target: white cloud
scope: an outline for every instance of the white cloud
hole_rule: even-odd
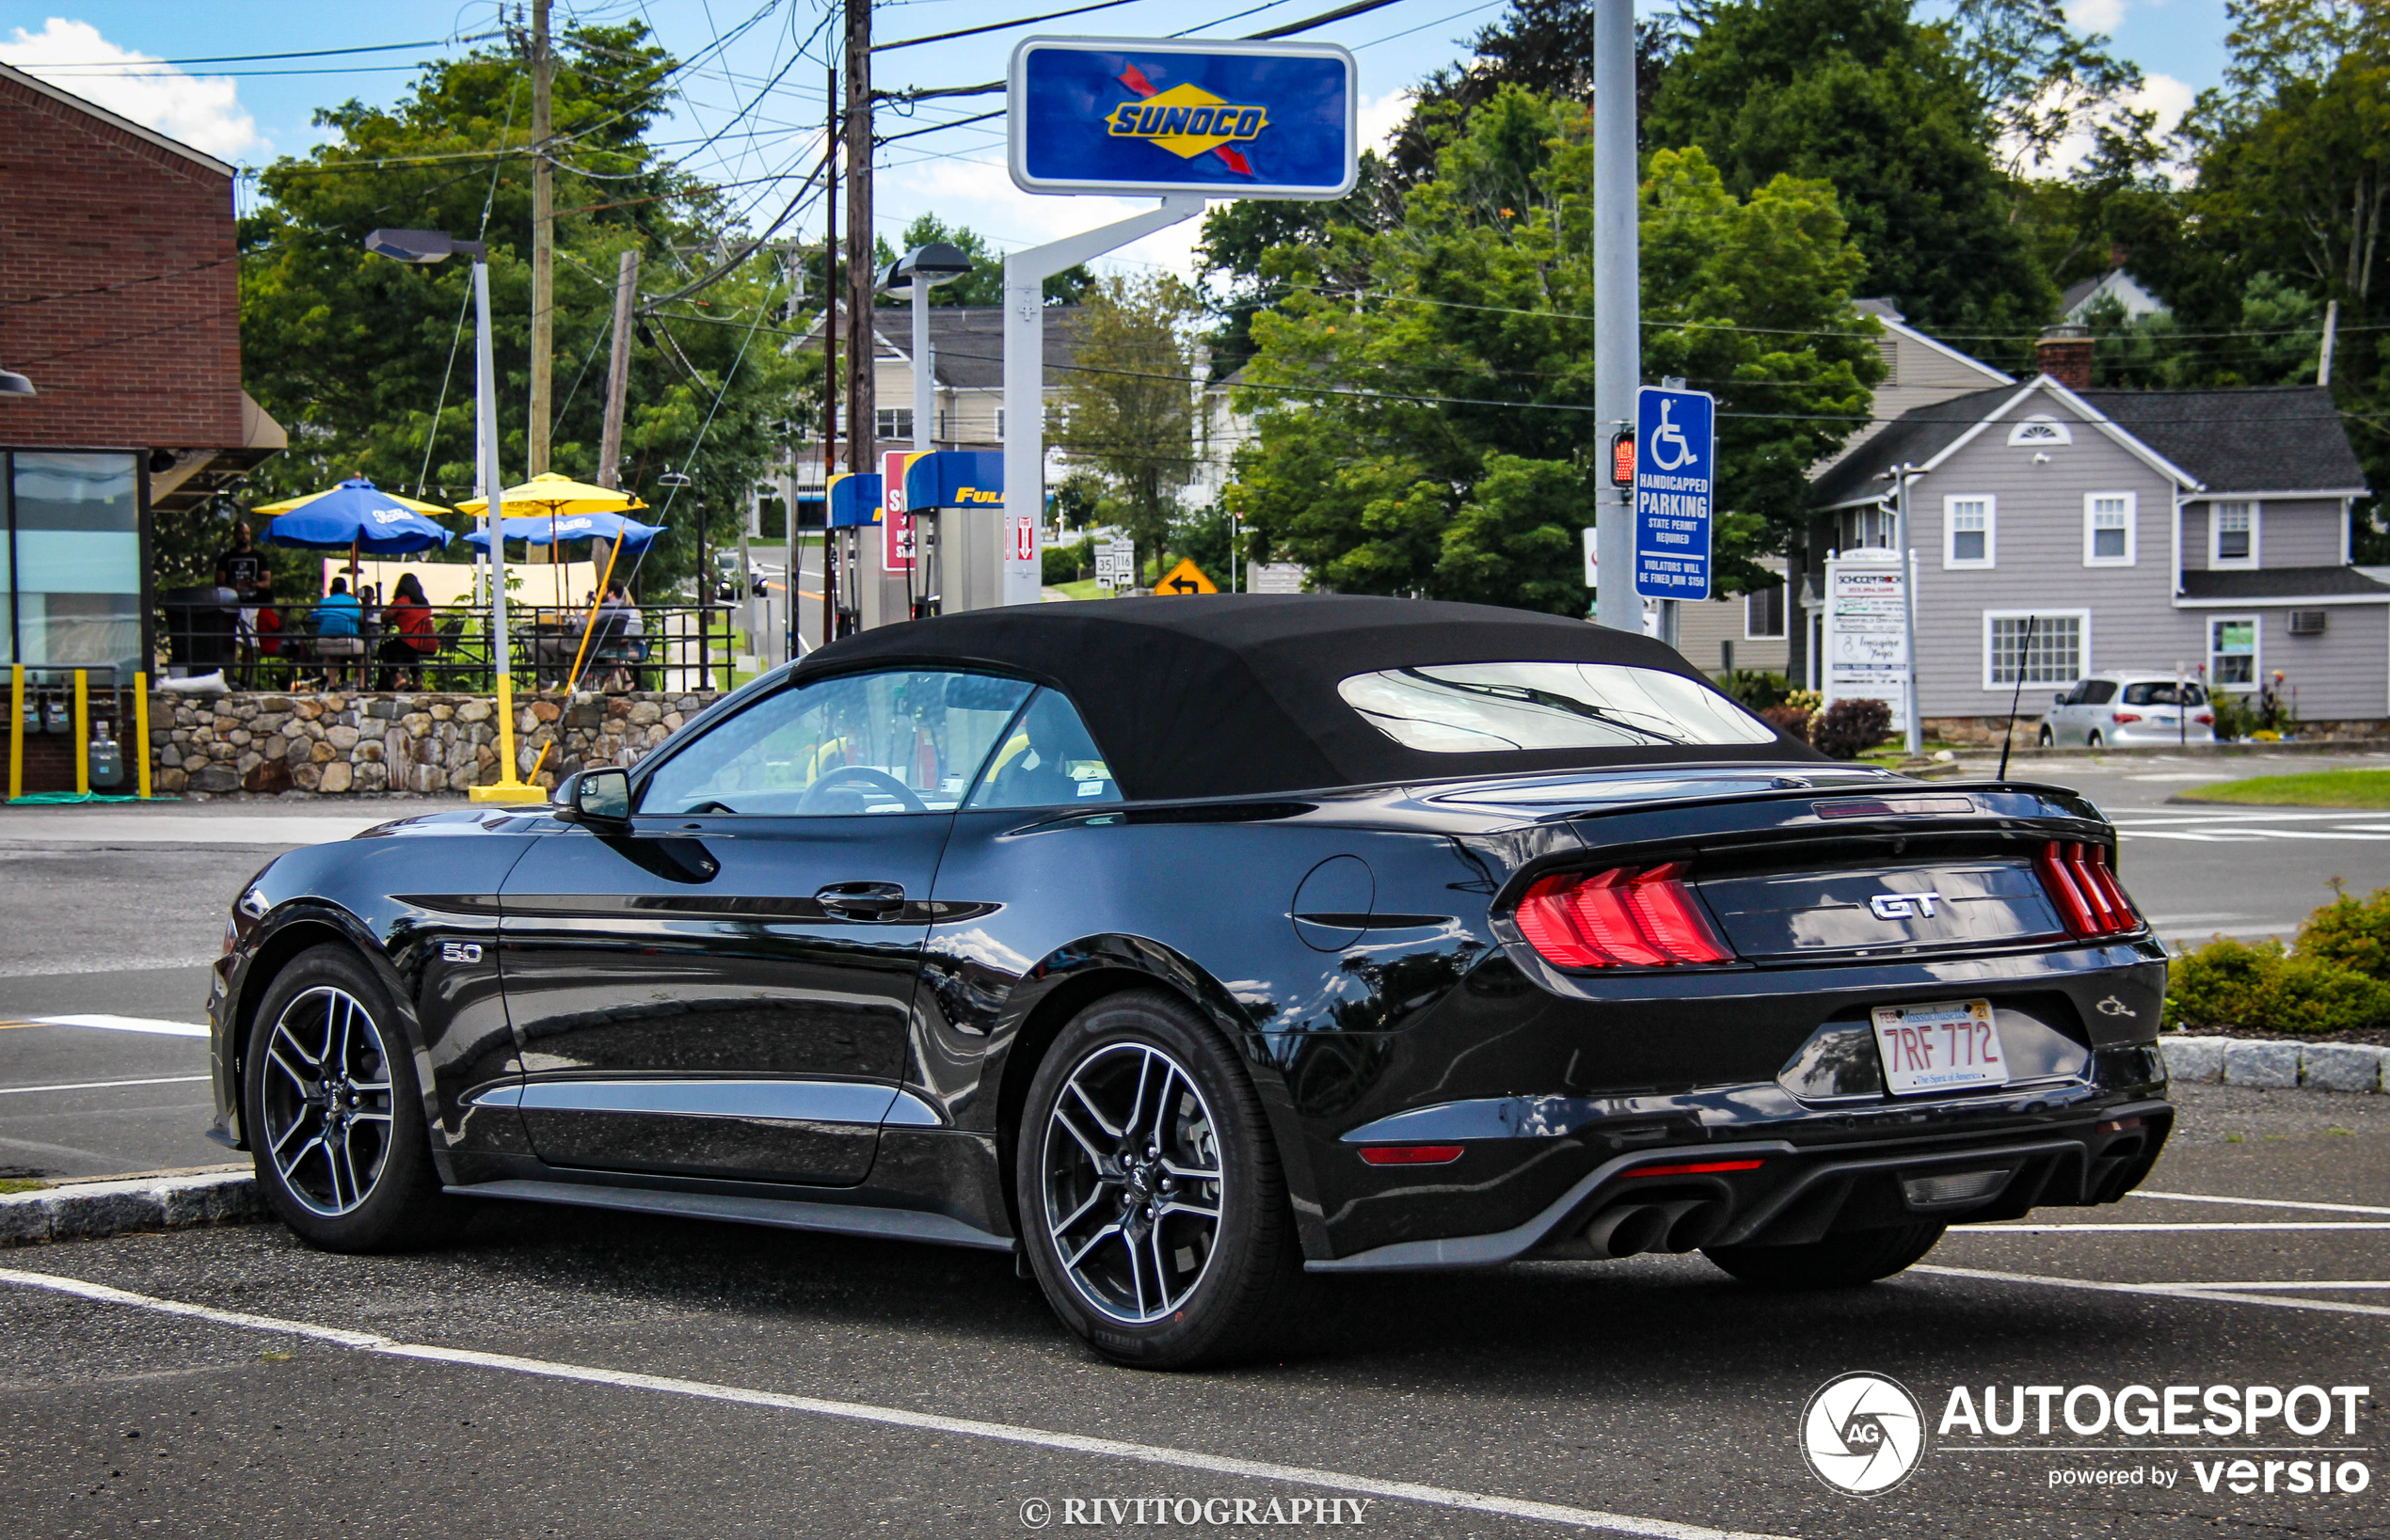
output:
[[[1384,151],[1394,135],[1410,115],[1415,94],[1408,88],[1394,90],[1374,99],[1364,97],[1358,108],[1359,135],[1362,146]]]
[[[2170,134],[2193,103],[2197,92],[2182,80],[2164,74],[2145,75],[2143,86],[2125,98],[2125,104],[2136,110],[2150,111],[2156,115],[2152,134],[2161,140]],[[2056,144],[2047,159],[2028,160],[2022,168],[2027,175],[2061,176],[2084,161],[2092,151],[2092,135],[2087,128],[2068,135]],[[2161,167],[2179,181],[2188,175],[2188,167],[2171,165]]]
[[[18,26],[9,39],[0,40],[0,60],[125,118],[218,158],[231,160],[271,149],[249,114],[238,103],[236,82],[226,78],[199,78],[108,41],[89,24],[51,17],[38,34]],[[126,72],[65,67],[144,63],[153,67]]]
[[[2112,33],[2121,23],[2127,8],[2127,0],[2068,0],[2063,8],[2067,22],[2077,29],[2089,32]]]

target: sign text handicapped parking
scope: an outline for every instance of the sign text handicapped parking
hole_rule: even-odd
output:
[[[1634,593],[1641,597],[1701,600],[1711,596],[1712,540],[1715,479],[1714,397],[1701,391],[1644,388],[1637,391],[1635,473],[1633,494]]]

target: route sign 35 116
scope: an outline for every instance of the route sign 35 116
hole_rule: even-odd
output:
[[[1702,601],[1711,595],[1713,508],[1715,481],[1714,397],[1701,391],[1644,388],[1637,392],[1633,510],[1634,592],[1640,597]]]

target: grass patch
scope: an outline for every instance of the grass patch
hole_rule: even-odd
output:
[[[2255,777],[2196,786],[2177,793],[2183,799],[2217,802],[2353,808],[2390,808],[2390,770],[2356,770]]]
[[[1051,585],[1054,591],[1073,600],[1091,600],[1109,597],[1111,592],[1092,579]]]
[[[48,1182],[30,1178],[0,1178],[0,1195],[17,1194],[46,1189],[51,1185]]]

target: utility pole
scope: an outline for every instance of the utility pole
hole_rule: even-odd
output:
[[[618,487],[633,311],[641,258],[636,247],[620,255],[599,460],[596,473],[597,484],[611,489]]]
[[[2338,305],[2336,297],[2329,300],[2320,346],[2317,382],[2319,387],[2331,386],[2336,329]]]
[[[822,645],[836,641],[838,537],[829,523],[829,484],[836,471],[839,393],[836,373],[838,237],[836,157],[839,140],[839,94],[837,71],[834,64],[827,71],[825,97],[827,122],[825,193],[827,223],[822,253],[824,264],[824,404],[822,452],[823,511]],[[793,525],[795,515],[793,500],[789,514]],[[792,558],[792,614],[795,563]]]
[[[1639,371],[1639,260],[1637,238],[1634,49],[1633,0],[1595,0],[1595,111],[1596,408],[1601,438],[1633,427]],[[1641,632],[1642,604],[1633,588],[1633,488],[1610,487],[1606,474],[1596,481],[1597,621],[1604,627]]]
[[[529,421],[527,435],[527,473],[534,476],[549,470],[551,424],[554,246],[554,194],[550,154],[552,67],[550,47],[550,0],[533,0],[531,59],[533,93],[533,239]]]
[[[846,246],[848,311],[851,334],[847,362],[848,470],[857,473],[870,472],[875,466],[875,346],[872,325],[876,275],[872,216],[873,118],[870,81],[870,0],[846,0],[845,145],[848,197]]]

